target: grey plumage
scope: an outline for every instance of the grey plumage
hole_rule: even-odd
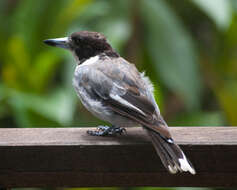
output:
[[[156,151],[160,157],[162,162],[170,173],[175,173],[185,171],[195,174],[195,170],[182,151],[179,146],[174,143],[167,125],[160,114],[160,111],[153,95],[153,87],[149,79],[139,72],[134,65],[128,62],[117,54],[108,43],[103,35],[95,32],[82,31],[82,32],[73,33],[66,41],[65,43],[61,41],[62,37],[59,44],[55,39],[45,41],[47,44],[66,48],[71,50],[76,58],[78,64],[75,70],[73,81],[73,85],[83,105],[93,114],[101,119],[109,122],[113,125],[119,127],[127,127],[139,125],[145,129],[150,137]]]
[[[148,104],[139,105],[135,105],[140,102],[131,103],[133,97],[130,97],[130,101],[127,100],[129,97],[137,93],[138,97],[150,97],[150,99],[154,99],[154,98],[151,92],[147,87],[147,82],[144,81],[141,74],[137,71],[134,65],[128,63],[127,61],[120,57],[118,58],[111,58],[107,56],[103,56],[102,58],[92,63],[88,64],[85,62],[77,66],[74,74],[73,85],[84,106],[90,111],[98,117],[111,123],[117,126],[127,127],[127,122],[132,125],[135,123],[126,117],[117,114],[109,104],[108,106],[108,102],[112,101],[119,103],[119,101],[127,101],[126,103],[127,107],[133,111],[138,112],[144,117],[147,117],[144,112],[150,111],[150,107],[152,107],[154,113],[159,111],[157,106],[156,108],[146,99],[142,100]],[[140,108],[142,105],[145,108]]]

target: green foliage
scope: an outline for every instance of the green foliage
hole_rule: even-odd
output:
[[[5,3],[5,7],[11,6],[11,13],[8,20],[9,24],[5,29],[5,36],[1,35],[1,41],[6,41],[1,46],[1,61],[3,62],[1,70],[1,76],[3,81],[1,85],[5,95],[2,105],[8,108],[1,117],[3,118],[10,115],[16,124],[16,126],[22,127],[57,126],[64,126],[72,124],[73,120],[73,114],[76,107],[75,99],[75,95],[63,82],[59,81],[60,75],[59,70],[61,59],[65,57],[65,54],[59,54],[59,52],[54,52],[46,48],[42,42],[44,38],[48,38],[52,33],[50,31],[58,32],[58,36],[66,33],[66,28],[80,13],[91,1],[57,1],[57,3],[50,1],[38,1],[26,0],[15,4]],[[6,21],[1,23],[4,25]],[[7,14],[3,16],[9,16]]]
[[[222,0],[217,0],[213,1],[209,0],[208,1],[204,0],[193,0],[193,1],[196,5],[200,7],[200,9],[204,11],[215,23],[219,29],[224,30],[228,28],[231,22],[232,16],[232,11],[230,1]]]
[[[184,100],[187,107],[191,109],[197,109],[200,103],[200,92],[201,86],[199,70],[196,57],[193,43],[189,35],[182,25],[179,19],[175,16],[173,12],[168,6],[165,1],[149,1],[143,0],[141,6],[142,12],[142,16],[144,19],[145,24],[145,28],[149,34],[146,39],[146,45],[151,57],[153,63],[155,67],[157,72],[160,76],[164,85],[171,89],[181,96]],[[157,18],[154,25],[154,17]]]
[[[82,126],[89,125],[93,126],[102,122],[95,118],[82,107],[76,96],[71,84],[75,62],[70,54],[62,50],[45,46],[42,42],[46,38],[62,37],[78,30],[93,30],[104,33],[112,45],[120,54],[136,64],[140,71],[145,70],[154,83],[155,89],[155,95],[162,112],[169,124],[176,125],[199,125],[203,126],[212,125],[237,125],[237,120],[235,116],[237,109],[237,39],[236,35],[237,27],[237,5],[235,1],[217,0],[219,1],[207,0],[178,1],[172,0],[109,1],[103,0],[98,1],[88,0],[64,0],[50,1],[46,0],[36,1],[31,0],[15,1],[1,0],[0,5],[0,90],[0,127],[37,127]]]

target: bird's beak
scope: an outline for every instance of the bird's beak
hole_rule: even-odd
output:
[[[66,49],[70,49],[69,42],[69,38],[67,37],[63,37],[65,38],[60,38],[50,39],[44,40],[44,43],[48,44],[46,45],[54,46]]]

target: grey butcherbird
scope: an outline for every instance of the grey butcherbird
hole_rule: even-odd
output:
[[[169,172],[173,174],[179,172],[189,172],[195,175],[195,170],[178,145],[174,143],[167,125],[161,115],[153,95],[153,87],[149,79],[137,70],[135,66],[121,57],[115,52],[107,41],[104,35],[96,32],[80,31],[72,34],[71,36],[63,38],[49,39],[44,41],[47,45],[55,46],[67,49],[71,51],[76,59],[78,65],[75,70],[73,81],[73,85],[83,105],[92,113],[101,119],[111,123],[113,127],[101,126],[95,131],[88,131],[90,135],[104,136],[123,132],[122,127],[126,127],[140,125],[146,130],[163,164]]]

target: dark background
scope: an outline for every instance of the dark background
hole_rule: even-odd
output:
[[[0,0],[0,127],[74,127],[95,126],[103,123],[90,114],[81,104],[72,88],[71,81],[76,64],[71,54],[65,50],[49,47],[42,43],[44,39],[68,36],[74,31],[87,30],[96,31],[105,34],[112,45],[119,53],[129,61],[135,63],[140,71],[145,71],[154,84],[156,99],[163,115],[169,125],[182,126],[227,126],[237,125],[237,15],[237,1],[233,0],[137,0],[119,0],[113,1],[99,0],[59,0],[55,1],[41,0]]]

